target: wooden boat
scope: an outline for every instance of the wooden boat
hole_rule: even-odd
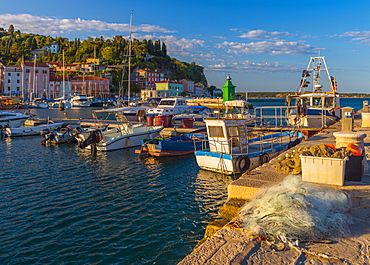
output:
[[[202,150],[208,148],[208,143],[207,136],[204,129],[198,130],[191,133],[188,133],[173,137],[167,138],[145,139],[141,141],[141,149],[136,151],[136,153],[147,153],[150,155],[159,157],[168,156],[178,156],[182,155],[193,154],[197,150]]]
[[[228,175],[243,173],[267,162],[274,157],[297,144],[303,139],[303,134],[299,132],[274,132],[255,134],[248,130],[244,119],[233,118],[227,119],[228,118],[219,119],[205,119],[206,124],[209,144],[209,149],[195,151],[196,161],[200,168]]]

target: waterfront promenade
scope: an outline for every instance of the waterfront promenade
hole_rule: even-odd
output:
[[[242,205],[254,197],[261,188],[272,186],[283,180],[288,174],[275,169],[270,165],[276,158],[250,172],[249,172],[230,184],[228,188],[228,200],[223,207],[219,210],[219,214],[225,217],[234,217],[232,221],[206,240],[179,263],[180,265],[213,264],[231,264],[235,265],[240,264],[370,264],[370,173],[366,166],[361,182],[345,181],[344,186],[329,186],[335,189],[345,190],[351,198],[351,215],[353,219],[353,224],[349,226],[350,230],[350,236],[341,238],[330,238],[333,243],[323,242],[311,242],[301,243],[297,246],[288,245],[283,251],[276,251],[266,242],[248,238],[242,228],[234,224],[238,222],[238,216],[235,216]],[[341,131],[342,125],[340,121],[327,129],[304,141],[294,148],[298,148],[303,145],[314,145],[322,143],[330,143],[335,144],[334,132]],[[354,132],[367,134],[364,140],[367,159],[369,163],[370,133],[370,128],[361,128],[362,122],[360,113],[356,113],[354,123]],[[213,229],[208,227],[208,231]]]

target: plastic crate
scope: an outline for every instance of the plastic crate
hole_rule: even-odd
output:
[[[346,164],[345,176],[345,180],[354,181],[362,181],[362,178],[364,170],[363,159],[364,161],[364,155],[359,156],[355,155],[351,155],[350,157],[349,155],[349,159]]]
[[[300,156],[301,160],[302,168],[302,180],[304,181],[325,184],[333,185],[337,185],[344,186],[345,175],[346,163],[348,159],[347,157],[343,159],[331,158],[322,157],[306,156]]]

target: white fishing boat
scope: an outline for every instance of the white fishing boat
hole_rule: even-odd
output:
[[[0,112],[0,126],[3,127],[18,127],[24,124],[25,121],[29,118],[30,118],[30,115],[28,115],[16,112],[10,112],[2,111],[4,112]]]
[[[165,127],[161,126],[145,126],[141,123],[134,124],[130,123],[119,108],[114,109],[108,109],[104,111],[108,114],[108,116],[113,114],[118,122],[115,127],[109,128],[103,131],[92,133],[82,133],[76,137],[79,142],[79,146],[82,148],[90,149],[94,148],[98,151],[102,151],[104,152],[133,147],[141,146],[141,139],[154,139],[160,136],[160,131]],[[96,117],[95,110],[93,113],[94,117]],[[103,109],[98,112],[102,113]],[[92,136],[95,139],[91,139]]]
[[[205,120],[206,124],[209,144],[209,149],[197,151],[195,151],[196,161],[200,168],[228,175],[233,174],[240,174],[252,169],[268,161],[289,148],[299,143],[303,138],[303,134],[298,132],[274,132],[255,134],[248,131],[244,118],[225,118],[221,119],[213,118]]]
[[[90,107],[92,102],[90,98],[84,95],[79,95],[72,97],[70,101],[71,107]]]
[[[54,130],[62,127],[64,123],[57,123],[49,122],[49,123],[32,126],[25,126],[17,127],[5,128],[5,132],[6,136],[10,137],[21,136],[29,136],[40,135],[41,132],[47,130]]]
[[[328,127],[340,119],[340,115],[341,111],[339,94],[337,92],[337,87],[336,78],[330,75],[324,57],[311,57],[306,70],[303,70],[302,79],[299,86],[298,91],[295,95],[288,95],[286,99],[286,111],[288,123],[289,125],[314,129],[320,129]],[[322,89],[323,87],[321,75],[321,71],[325,72],[327,76],[327,82],[330,89],[324,93]],[[312,92],[306,92],[306,88],[312,85]],[[312,74],[312,81],[308,80]]]
[[[151,108],[147,110],[147,114],[162,116],[168,116],[173,117],[173,115],[184,113],[187,108],[187,103],[185,98],[162,98],[157,107],[155,108]]]

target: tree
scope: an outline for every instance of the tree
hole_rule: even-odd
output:
[[[213,93],[216,88],[217,90],[217,87],[213,85],[212,85],[208,87],[207,88],[208,93],[209,92],[212,97],[213,95]]]
[[[8,33],[11,34],[15,33],[14,32],[14,26],[11,24],[8,29]]]

